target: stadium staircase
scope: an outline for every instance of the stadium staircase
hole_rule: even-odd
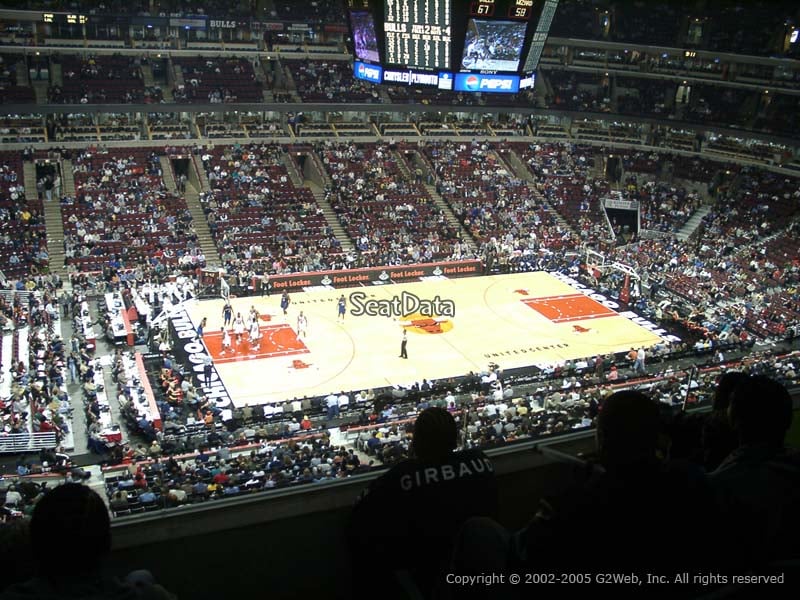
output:
[[[678,232],[675,236],[681,241],[685,241],[691,237],[697,230],[702,220],[711,210],[711,206],[707,205],[702,205],[690,218],[687,222]]]
[[[169,157],[162,155],[159,159],[162,171],[162,178],[166,187],[169,192],[177,194],[178,193],[177,186]]]
[[[326,171],[321,159],[315,151],[309,151],[306,155],[305,165],[302,174],[296,167],[290,156],[285,156],[284,160],[292,165],[287,167],[290,174],[296,172],[298,176],[303,178],[302,185],[311,190],[313,195],[334,235],[340,241],[343,251],[353,251],[355,247],[352,240],[343,227],[331,205],[325,198],[324,189],[332,184],[332,180]]]
[[[190,179],[186,186],[185,199],[189,211],[192,217],[194,228],[198,238],[198,243],[206,259],[207,266],[221,265],[222,261],[217,247],[212,237],[202,205],[199,199],[199,192]]]
[[[191,154],[189,174],[184,197],[193,220],[193,225],[198,238],[198,243],[205,257],[207,266],[222,264],[221,257],[211,234],[203,207],[199,199],[201,190],[210,190],[210,186],[204,170],[199,165],[195,154]],[[177,194],[177,186],[169,157],[162,155],[159,159],[162,169],[162,177],[168,190]]]
[[[302,99],[297,91],[297,87],[290,69],[287,65],[282,65],[283,81],[285,84],[286,91],[290,94],[292,102],[301,103]]]
[[[286,151],[281,154],[281,163],[286,169],[290,179],[295,187],[301,187],[305,184],[303,178],[299,171],[296,163]]]
[[[201,190],[208,191],[211,189],[209,181],[206,172],[196,154],[191,154],[192,159],[191,162],[194,168],[190,169],[189,181]],[[195,181],[193,174],[197,176],[197,185],[195,185]]]
[[[14,66],[14,71],[16,74],[16,85],[21,86],[29,85],[30,82],[28,66],[24,56],[20,56],[19,60]]]
[[[185,85],[182,68],[178,65],[172,62],[172,60],[170,57],[169,63],[173,77],[173,87],[177,87]]]
[[[140,67],[145,87],[151,87],[156,86],[151,65],[147,63],[143,63]]]
[[[50,61],[50,81],[51,85],[60,87],[63,86],[63,80],[62,65],[58,62]]]
[[[510,151],[508,152],[499,152],[495,150],[489,150],[487,154],[491,157],[500,165],[512,176],[518,179],[525,179],[522,177],[520,177],[516,171],[510,163],[508,159]]]
[[[557,210],[553,209],[541,194],[539,193],[536,182],[529,168],[519,157],[513,149],[501,156],[498,153],[498,157],[510,172],[523,181],[527,182],[529,188],[541,203],[547,212],[553,216],[556,222],[562,229],[574,231],[573,227],[569,224]]]
[[[47,71],[48,75],[48,79],[36,79],[30,80],[30,84],[34,91],[37,104],[47,104],[48,100],[48,88],[50,84],[49,78],[52,77],[52,70],[54,66],[52,62],[49,62]],[[29,77],[29,72],[27,66],[25,66],[24,71]],[[59,66],[59,74],[60,72],[60,64]]]
[[[619,106],[617,93],[617,86],[616,73],[611,73],[609,77],[609,94],[611,110],[614,114],[618,113],[618,106]]]
[[[65,265],[64,232],[60,201],[54,198],[51,202],[43,201],[44,215],[47,239],[47,250],[49,257],[49,269],[51,273],[56,273],[64,280],[68,279]],[[71,161],[65,160],[62,164],[62,193],[74,197],[75,192]],[[36,187],[36,172],[34,162],[25,161],[23,168],[25,189],[35,193]]]
[[[438,192],[435,186],[429,182],[435,181],[433,168],[429,161],[415,149],[407,151],[412,157],[412,163],[408,162],[406,155],[395,150],[394,155],[400,169],[408,181],[414,181],[416,177],[416,171],[420,172],[424,181],[423,185],[436,206],[443,212],[449,224],[459,232],[461,240],[466,242],[472,252],[478,255],[479,251],[476,242],[470,233],[454,214],[450,206]],[[412,174],[412,167],[415,172]]]
[[[474,239],[468,230],[457,218],[449,205],[438,192],[434,185],[425,183],[424,186],[437,207],[442,210],[449,224],[456,229],[460,233],[460,237],[462,241],[466,242],[471,251],[477,256],[480,252]]]
[[[543,99],[547,97],[554,97],[554,93],[552,85],[547,75],[548,69],[541,68],[537,76],[536,84],[534,87],[534,93],[538,100],[539,96]]]
[[[258,64],[253,64],[253,69],[256,80],[261,83],[262,89],[262,98],[265,103],[270,103],[274,102],[274,97],[267,80],[266,74],[260,61]]]
[[[385,86],[375,86],[380,89],[378,89],[379,96],[382,102],[388,104],[392,104],[393,102],[387,91]],[[373,128],[376,128],[374,122],[373,124]]]
[[[31,82],[31,86],[34,91],[36,102],[36,104],[48,104],[48,89],[49,85],[48,81],[44,80],[35,80]]]
[[[303,184],[311,190],[317,203],[320,207],[328,225],[330,226],[336,238],[341,244],[342,249],[347,252],[355,250],[352,240],[346,232],[330,204],[326,199],[322,188],[315,182],[308,180]]]

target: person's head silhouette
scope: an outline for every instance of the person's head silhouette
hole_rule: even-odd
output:
[[[624,390],[611,395],[605,400],[599,414],[596,433],[599,453],[602,464],[608,470],[633,467],[655,462],[657,458],[658,439],[660,427],[659,409],[656,403],[643,393],[633,390]]]
[[[453,417],[447,410],[437,407],[431,407],[424,410],[417,418],[414,428],[413,446],[414,456],[423,461],[442,461],[457,447],[457,426]]]
[[[786,433],[792,423],[792,401],[787,389],[780,383],[765,376],[757,375],[742,380],[732,392],[728,412],[731,425],[739,440],[740,445],[764,444],[775,447],[782,447]]]
[[[86,486],[68,483],[58,486],[48,493],[37,503],[33,512],[30,528],[33,554],[38,564],[46,566],[47,574],[72,576],[93,571],[99,567],[99,563],[110,553],[111,545],[110,518],[105,503],[96,493]],[[53,560],[53,549],[62,545],[68,540],[70,552],[60,553],[58,560]]]

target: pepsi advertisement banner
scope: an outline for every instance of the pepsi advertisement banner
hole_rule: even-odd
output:
[[[457,73],[455,76],[455,91],[468,92],[516,93],[519,91],[520,78],[516,75],[494,75],[463,73]]]
[[[358,79],[365,80],[370,82],[379,84],[382,83],[383,77],[383,71],[382,67],[365,63],[358,61],[354,61],[354,77]]]

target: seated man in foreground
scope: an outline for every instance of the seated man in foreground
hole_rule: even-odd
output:
[[[445,409],[433,407],[423,411],[415,423],[412,446],[413,458],[400,463],[372,483],[356,504],[349,529],[350,541],[356,573],[356,585],[368,589],[377,584],[384,586],[391,576],[399,574],[402,582],[412,580],[418,589],[428,597],[441,578],[450,556],[454,536],[466,519],[473,516],[494,516],[497,509],[497,490],[493,466],[481,450],[456,451],[458,432],[454,417]]]

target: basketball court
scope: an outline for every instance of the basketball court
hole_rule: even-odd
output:
[[[286,318],[280,307],[280,293],[267,297],[231,298],[234,311],[246,318],[252,306],[260,313],[260,339],[251,345],[247,332],[239,340],[231,330],[232,348],[223,354],[221,330],[223,299],[197,301],[186,309],[195,325],[204,317],[208,318],[204,341],[222,380],[237,406],[277,402],[296,397],[326,395],[331,392],[352,391],[458,376],[486,370],[492,361],[505,369],[532,365],[543,366],[573,359],[628,350],[632,347],[651,346],[662,338],[608,307],[612,302],[594,299],[553,275],[543,272],[454,279],[431,277],[419,282],[338,289],[322,287],[292,295]],[[451,315],[411,313],[385,316],[392,298],[412,294],[422,300],[451,300],[455,314]],[[363,294],[360,304],[370,301],[374,316],[352,316],[357,303],[349,298],[354,292]],[[347,300],[347,315],[342,323],[337,317],[337,300],[343,294]],[[308,319],[306,336],[298,336],[297,318],[301,309]],[[400,344],[406,330],[408,359],[400,359]]]

